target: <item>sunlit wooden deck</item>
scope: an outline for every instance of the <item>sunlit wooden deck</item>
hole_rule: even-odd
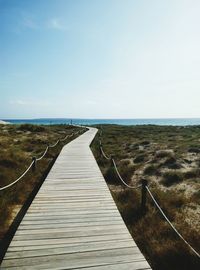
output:
[[[1,269],[69,269],[112,270],[117,269],[121,270],[150,269],[148,264],[133,240],[126,227],[120,215],[92,153],[89,147],[97,131],[94,127],[64,147],[46,179],[17,230],[13,239],[2,262]]]

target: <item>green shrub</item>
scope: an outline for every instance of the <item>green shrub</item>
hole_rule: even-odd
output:
[[[181,182],[183,179],[182,175],[181,174],[177,172],[173,172],[169,171],[170,172],[165,172],[163,176],[163,178],[161,182],[164,185],[168,187],[174,184]]]
[[[23,131],[38,132],[43,132],[47,129],[45,127],[41,126],[34,125],[30,124],[23,124],[19,126],[18,129],[18,130]]]
[[[130,164],[127,166],[120,166],[118,167],[121,177],[126,181],[130,181],[130,179],[134,173],[135,171],[135,166]]]
[[[200,204],[200,190],[199,190],[195,192],[194,193],[192,196],[191,201],[196,203],[199,204]]]
[[[190,147],[188,150],[188,152],[193,153],[200,153],[200,147],[199,147],[193,146],[195,147]]]
[[[189,179],[198,177],[200,174],[200,169],[194,169],[190,170],[184,173],[184,178]]]
[[[157,152],[156,150],[155,156],[158,158],[173,157],[174,155],[174,154],[173,150],[158,150]]]
[[[141,145],[146,146],[150,144],[150,142],[145,140],[146,141],[143,141],[139,144]]]
[[[15,160],[7,159],[4,159],[0,160],[0,166],[4,167],[9,168],[17,167],[17,162],[16,164]]]
[[[108,169],[106,170],[104,175],[107,182],[107,183],[112,184],[120,184],[119,180],[117,176],[114,168],[112,167],[108,167],[110,168],[106,168]]]
[[[134,158],[134,162],[136,163],[140,163],[144,161],[145,157],[145,155],[143,154],[141,154],[139,155]]]
[[[164,165],[171,165],[175,163],[176,161],[177,160],[173,157],[168,157],[164,163]]]
[[[130,164],[130,160],[128,159],[122,159],[120,162],[120,166],[128,166]]]
[[[173,157],[168,157],[164,163],[160,165],[162,166],[163,166],[163,165],[168,167],[170,169],[178,169],[182,168],[182,165],[176,161],[177,160]]]
[[[145,167],[144,172],[144,174],[148,175],[152,175],[157,174],[157,167],[154,165],[147,165],[149,166]]]

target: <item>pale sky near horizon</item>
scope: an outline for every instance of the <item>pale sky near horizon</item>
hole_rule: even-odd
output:
[[[0,0],[0,118],[28,118],[51,117],[88,118],[156,118],[187,117],[200,117],[200,15],[200,0],[170,0],[166,1],[154,0],[24,0]]]

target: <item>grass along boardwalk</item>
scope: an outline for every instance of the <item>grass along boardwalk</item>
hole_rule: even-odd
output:
[[[42,186],[31,205],[17,230],[13,239],[2,262],[1,269],[81,269],[102,270],[107,269],[111,270],[118,269],[122,270],[147,269],[151,269],[133,240],[126,227],[120,215],[95,159],[89,147],[97,131],[95,128],[90,128],[88,131],[64,147]]]

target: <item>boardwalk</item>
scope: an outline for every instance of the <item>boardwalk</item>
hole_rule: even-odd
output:
[[[91,129],[64,147],[45,181],[26,214],[17,231],[9,247],[0,269],[69,269],[112,270],[117,269],[121,270],[150,269],[148,264],[132,239],[118,211],[103,177],[95,160],[89,146],[95,135],[97,130],[91,127]]]

